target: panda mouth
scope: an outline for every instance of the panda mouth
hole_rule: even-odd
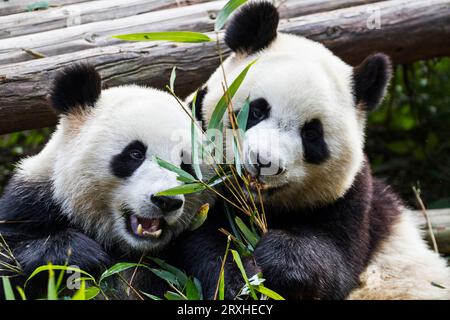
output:
[[[147,218],[139,216],[136,214],[131,214],[129,217],[129,226],[133,234],[138,237],[142,238],[153,239],[157,239],[161,236],[165,222],[162,218]]]

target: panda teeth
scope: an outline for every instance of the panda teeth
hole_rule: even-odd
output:
[[[149,236],[157,238],[159,238],[162,233],[162,231],[160,228],[159,230],[152,232],[147,231],[143,231],[143,235],[145,236]]]
[[[137,233],[138,235],[142,235],[144,234],[144,230],[143,229],[142,224],[139,224],[137,228]]]

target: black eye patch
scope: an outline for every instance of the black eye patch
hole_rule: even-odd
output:
[[[255,100],[253,100],[250,104],[249,109],[249,113],[246,130],[247,128],[247,130],[261,122],[269,117],[270,113],[270,107],[267,101],[263,98],[259,98]]]
[[[314,119],[310,121],[305,123],[301,130],[301,135],[304,152],[304,160],[309,163],[314,164],[318,164],[322,163],[328,159],[330,154],[326,143],[324,139],[324,135],[322,122],[318,119]]]
[[[116,177],[122,178],[126,178],[131,176],[140,166],[145,160],[145,155],[148,148],[141,142],[136,140],[132,142],[125,147],[120,154],[115,155],[112,159],[110,165],[112,172]]]

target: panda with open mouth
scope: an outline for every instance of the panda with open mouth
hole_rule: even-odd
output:
[[[60,115],[60,121],[50,140],[40,153],[21,161],[0,202],[0,220],[8,222],[0,224],[0,234],[4,237],[22,270],[18,275],[2,270],[0,275],[11,275],[14,284],[23,285],[23,281],[38,267],[48,263],[73,265],[96,276],[107,268],[118,262],[137,262],[144,253],[157,257],[170,249],[171,242],[188,227],[195,213],[208,199],[198,194],[191,196],[157,196],[158,192],[181,185],[176,174],[161,167],[152,158],[157,156],[177,166],[182,166],[183,151],[190,149],[190,143],[179,136],[189,136],[191,120],[171,95],[155,89],[129,85],[101,90],[101,77],[93,67],[83,64],[76,64],[59,72],[54,81],[49,97],[50,104]],[[148,273],[144,278],[134,282],[146,293],[161,294],[165,293],[165,286]],[[27,297],[38,297],[47,286],[43,283],[38,283],[26,289]],[[3,262],[11,264],[15,263],[2,255]]]
[[[387,56],[379,53],[369,56],[356,68],[351,67],[322,45],[302,37],[277,32],[279,16],[273,4],[263,1],[255,1],[243,6],[233,17],[226,28],[225,42],[233,52],[213,74],[198,93],[196,105],[199,119],[208,124],[215,107],[223,94],[223,69],[230,84],[251,62],[255,61],[232,100],[234,111],[238,112],[248,97],[250,102],[249,115],[243,145],[243,155],[246,169],[263,188],[263,196],[269,231],[262,236],[251,258],[247,258],[245,265],[249,276],[262,271],[266,286],[291,299],[450,299],[450,273],[445,260],[428,248],[411,213],[385,183],[372,176],[368,160],[363,151],[366,114],[381,102],[391,76],[391,62]],[[226,238],[217,231],[221,227],[230,230],[225,214],[216,205],[217,212],[211,213],[207,222],[184,242],[193,244],[182,252],[187,262],[185,269],[200,279],[207,297],[213,298],[221,263],[219,257],[225,252]],[[232,299],[244,284],[239,271],[231,261],[226,264],[225,279],[226,298]],[[228,115],[224,115],[223,124],[229,126]]]

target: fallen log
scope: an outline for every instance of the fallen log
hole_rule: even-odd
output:
[[[15,37],[25,35],[34,34],[50,30],[60,29],[76,25],[88,24],[94,22],[117,19],[174,7],[181,7],[198,3],[206,2],[209,0],[131,0],[127,1],[119,0],[104,0],[102,1],[91,1],[43,10],[37,14],[34,12],[27,12],[0,17],[0,39]],[[26,42],[22,47],[27,47]]]
[[[436,209],[434,210],[427,210],[427,214],[430,220],[432,228],[433,233],[436,240],[439,253],[444,254],[450,254],[450,209]],[[432,244],[430,233],[428,230],[426,219],[421,211],[414,211],[415,215],[420,219],[422,225],[422,229],[426,231],[426,238],[430,244],[430,247],[432,247],[431,242]]]
[[[9,0],[0,2],[0,16],[10,15],[22,12],[27,12],[29,6],[34,4],[39,1],[33,0]],[[48,3],[49,7],[58,7],[70,4],[81,3],[89,0],[49,0]]]
[[[33,59],[37,56],[52,56],[81,50],[118,44],[118,40],[111,38],[113,34],[157,31],[180,30],[200,31],[204,32],[213,30],[216,14],[226,4],[228,0],[216,1],[194,5],[184,8],[176,8],[154,12],[156,10],[146,10],[146,12],[135,17],[125,12],[144,8],[136,3],[149,0],[126,2],[115,3],[109,1],[106,5],[102,0],[98,5],[96,1],[62,8],[58,11],[53,11],[39,15],[32,15],[33,19],[25,20],[24,25],[16,24],[12,16],[5,17],[3,22],[0,17],[0,25],[4,25],[0,30],[0,35],[11,33],[11,37],[0,41],[0,64],[16,63]],[[280,11],[281,17],[287,19],[307,14],[332,10],[338,8],[344,8],[357,4],[367,4],[375,0],[348,0],[342,1],[318,0],[288,0],[280,4]],[[82,18],[86,17],[94,19],[91,23],[84,23],[60,29],[51,26],[61,23],[63,28],[67,21],[67,10],[72,7],[78,10],[85,5]],[[106,21],[100,17],[107,17],[111,15],[106,6],[116,4],[112,12],[120,11],[123,18]],[[51,31],[35,33],[34,32],[46,27],[53,27]],[[156,6],[168,0],[153,0]],[[22,32],[35,34],[12,37]],[[197,0],[194,2],[204,2],[204,0]],[[30,16],[30,13],[21,15]],[[24,21],[23,16],[19,21]]]
[[[192,91],[208,78],[210,74],[219,64],[215,43],[189,44],[159,43],[123,43],[119,45],[97,48],[9,65],[0,66],[0,133],[49,126],[55,124],[56,120],[54,113],[48,107],[45,98],[49,81],[56,70],[76,62],[90,62],[98,68],[108,86],[130,83],[146,84],[161,88],[167,84],[172,67],[177,64],[178,70],[176,90],[181,97]],[[359,63],[365,56],[376,51],[383,51],[391,55],[396,63],[402,63],[442,56],[450,54],[450,43],[442,39],[450,39],[450,0],[409,1],[401,0],[392,0],[377,3],[316,14],[281,21],[280,30],[304,36],[322,42],[346,61],[352,64]],[[381,29],[371,29],[367,27],[368,18],[378,9],[381,15]],[[221,47],[225,56],[230,53],[223,44]],[[223,33],[218,35],[222,39]]]

